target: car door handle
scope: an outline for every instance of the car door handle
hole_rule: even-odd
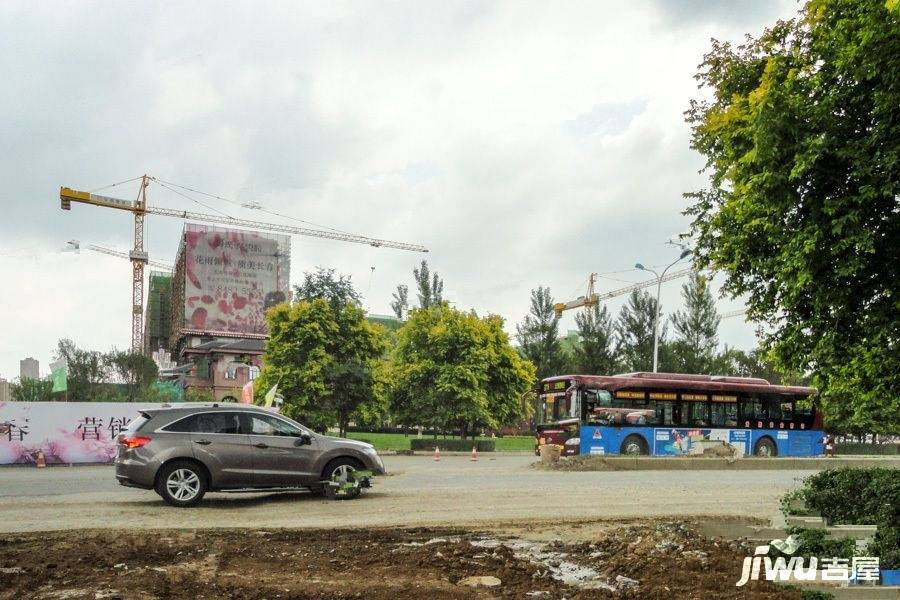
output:
[[[202,445],[207,445],[211,444],[211,441],[210,440],[202,439],[200,440],[195,440],[195,443]]]
[[[265,449],[269,447],[267,444],[263,443],[259,443],[254,445],[256,448]]]

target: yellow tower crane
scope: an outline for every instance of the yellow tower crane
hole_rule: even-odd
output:
[[[147,205],[146,190],[153,178],[143,174],[137,198],[133,201],[119,199],[64,187],[60,188],[61,209],[70,211],[72,202],[125,211],[134,214],[134,248],[127,254],[132,263],[132,351],[143,352],[143,279],[144,267],[150,260],[144,248],[144,217],[149,214],[172,217],[181,219],[258,229],[296,235],[301,235],[354,243],[426,253],[428,249],[420,245],[373,238],[361,235],[234,218],[226,216],[200,213],[155,207]]]
[[[557,303],[553,307],[558,317],[563,311],[581,307],[585,307],[589,308],[597,304],[599,301],[609,299],[632,292],[632,291],[656,285],[661,281],[658,279],[654,279],[638,283],[622,288],[599,294],[595,293],[594,288],[596,282],[597,274],[593,272],[589,278],[587,291],[586,295],[564,303]],[[668,273],[662,278],[662,282],[668,281],[691,274],[692,268],[686,268]]]

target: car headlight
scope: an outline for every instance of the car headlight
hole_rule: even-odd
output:
[[[580,439],[578,438],[571,438],[567,440],[563,443],[567,446],[579,445],[580,443]]]

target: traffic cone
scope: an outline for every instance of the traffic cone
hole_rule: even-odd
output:
[[[46,468],[46,463],[44,454],[42,450],[38,450],[36,458],[36,468]]]
[[[436,446],[434,452],[434,461],[440,461],[440,451],[439,447]]]
[[[477,453],[477,446],[473,446],[471,454],[470,461],[474,461],[473,462],[478,460]]]

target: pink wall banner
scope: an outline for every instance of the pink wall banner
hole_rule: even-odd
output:
[[[0,402],[0,464],[35,464],[38,451],[43,451],[47,464],[100,463],[111,463],[117,454],[116,438],[142,410],[164,407],[159,403],[51,402]]]

